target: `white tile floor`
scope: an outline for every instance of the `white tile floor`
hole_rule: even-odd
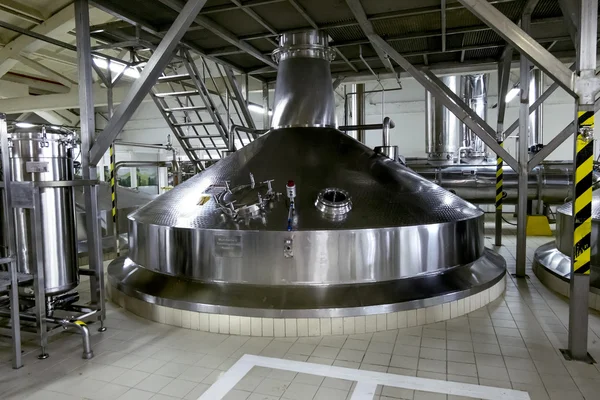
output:
[[[154,323],[134,316],[110,304],[106,332],[98,334],[94,328],[93,345],[96,357],[88,362],[80,358],[80,339],[77,335],[63,334],[56,336],[49,348],[50,358],[41,362],[36,359],[38,350],[30,344],[26,345],[25,367],[16,371],[10,368],[10,349],[7,341],[0,341],[0,399],[196,399],[245,353],[354,368],[523,390],[528,391],[533,399],[600,399],[600,366],[564,361],[558,350],[567,346],[568,302],[542,286],[529,270],[530,280],[509,279],[505,295],[486,307],[460,318],[421,327],[347,336],[284,338],[253,338],[201,332]],[[318,376],[255,367],[228,395],[227,399],[269,400],[274,399],[348,399],[352,389],[352,382]],[[408,390],[381,386],[375,399],[453,399],[457,397]],[[589,352],[600,361],[600,313],[590,311]],[[510,269],[514,270],[515,238],[513,232],[507,231],[500,253],[506,258]],[[550,238],[528,238],[528,259],[532,258],[535,249]],[[490,247],[493,233],[489,231],[487,242]]]

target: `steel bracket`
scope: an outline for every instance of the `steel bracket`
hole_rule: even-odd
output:
[[[600,77],[592,70],[582,70],[575,81],[575,92],[579,98],[579,104],[585,108],[589,106],[589,111],[594,111],[594,104],[596,95],[600,92]]]

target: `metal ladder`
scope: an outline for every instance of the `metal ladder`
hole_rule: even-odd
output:
[[[204,58],[200,57],[201,72],[187,49],[180,49],[173,61],[165,70],[151,91],[151,97],[190,161],[200,170],[204,169],[203,162],[221,159],[224,151],[233,151],[247,145],[255,138],[246,132],[243,137],[234,127],[239,126],[254,129],[255,126],[232,69],[216,64],[211,68]],[[218,85],[215,75],[223,82],[222,89]],[[208,88],[207,83],[213,88]]]

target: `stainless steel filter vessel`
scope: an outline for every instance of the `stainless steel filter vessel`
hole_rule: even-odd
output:
[[[42,246],[43,252],[44,276],[46,295],[55,295],[74,289],[79,282],[77,259],[74,196],[72,187],[40,187],[42,243],[34,243],[33,228],[33,210],[20,208],[15,210],[15,222],[17,253],[20,273],[34,273],[34,246]],[[73,136],[54,131],[49,128],[30,130],[18,129],[11,134],[9,152],[11,166],[12,180],[18,182],[61,181],[73,180],[73,159],[72,150]]]
[[[431,93],[426,92],[426,152],[429,163],[433,165],[451,165],[464,160],[464,162],[477,164],[487,161],[487,147],[482,140],[469,129],[445,107],[435,100]],[[478,74],[476,75],[454,76],[444,76],[441,80],[485,121],[487,117],[487,94],[488,78],[487,74]]]
[[[480,117],[485,121],[487,118],[487,98],[488,74],[478,74],[476,75],[465,75],[460,77],[461,83],[461,89],[462,97],[466,104]],[[487,151],[487,147],[481,138],[480,138],[464,124],[460,122],[462,135],[462,146],[465,152],[464,159],[466,163],[480,163],[485,161],[488,156]]]
[[[440,165],[453,164],[458,156],[458,151],[461,133],[460,128],[461,122],[445,107],[440,102],[436,101],[432,94],[426,91],[426,150],[429,162],[435,165]],[[453,92],[459,93],[460,78],[457,76],[446,76],[441,79]]]

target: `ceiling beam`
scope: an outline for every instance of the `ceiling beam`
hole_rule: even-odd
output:
[[[523,55],[530,59],[530,61],[561,85],[568,93],[573,94],[575,83],[573,72],[560,62],[538,42],[520,28],[500,11],[486,1],[472,0],[459,0],[465,7],[481,20],[489,26],[499,35]]]
[[[346,0],[347,4],[365,35],[367,36],[375,34],[375,32],[372,23],[369,21],[360,1],[361,0]],[[391,72],[395,72],[390,60],[384,52],[377,46],[373,46],[373,47],[384,66]]]
[[[23,55],[19,55],[16,59],[24,65],[36,71],[49,78],[54,80],[63,85],[70,88],[78,84],[77,82],[49,68],[38,62]]]
[[[17,73],[10,72],[6,74],[0,79],[7,81],[23,84],[28,86],[30,93],[66,93],[70,91],[70,88],[56,82],[48,80]]]
[[[370,21],[380,20],[398,18],[432,14],[439,14],[441,8],[434,6],[430,6],[420,8],[380,13],[371,15],[366,18]],[[359,25],[358,21],[348,20],[337,22],[320,25],[319,30],[325,30],[337,28],[351,27]],[[268,32],[255,34],[243,36],[239,38],[244,41],[249,40],[261,39],[274,36]],[[456,0],[450,5],[447,5],[446,10],[451,11],[462,9],[465,8]],[[492,4],[513,2],[519,0],[492,0],[488,2]],[[312,28],[308,26],[306,27],[295,28],[294,31],[300,31],[310,29]]]
[[[558,0],[563,16],[564,22],[575,46],[577,46],[578,42],[578,23],[580,19],[579,14],[579,4],[570,0]]]
[[[21,3],[18,3],[12,0],[3,0],[0,6],[0,10],[23,20],[37,25],[43,22],[45,18],[39,11],[32,7],[27,6]]]
[[[255,58],[276,69],[277,65],[270,59],[266,57],[257,49],[251,45],[240,40],[232,33],[213,21],[206,17],[199,15],[194,21],[195,23],[204,27],[222,39],[239,48]],[[184,3],[179,0],[159,0],[159,1],[177,12],[181,12]]]
[[[69,121],[69,126],[73,126],[77,125],[80,119],[79,116],[68,109],[65,109],[61,110],[55,110],[54,112]]]
[[[0,78],[4,75],[17,64],[16,57],[23,52],[33,52],[40,49],[47,44],[26,35],[20,35],[0,49]],[[73,20],[74,10],[72,4],[59,11],[39,25],[30,30],[36,34],[45,35],[51,35],[60,32],[66,32],[71,29],[74,23]]]
[[[162,39],[165,35],[166,32],[160,30],[147,21],[142,19],[137,15],[117,6],[113,3],[105,2],[105,0],[90,0],[90,3],[101,10],[113,16],[134,26],[138,26],[145,31],[158,38]],[[238,66],[212,56],[208,56],[204,50],[186,40],[181,40],[180,43],[194,52],[213,61],[232,68],[236,71],[243,73],[243,69]],[[189,30],[195,28],[192,25]]]
[[[34,111],[34,113],[52,125],[60,125],[58,126],[65,125],[69,126],[71,125],[70,120],[69,120],[65,118],[61,115],[54,111]]]
[[[0,99],[0,109],[7,114],[23,113],[37,111],[61,110],[68,109],[75,109],[79,107],[78,91],[72,91],[68,93],[39,95],[40,96],[26,96]],[[96,85],[93,89],[93,102],[95,107],[107,106],[107,89],[101,87]],[[129,86],[120,86],[113,89],[113,98],[114,104],[118,104],[122,102],[129,89]],[[152,101],[148,96],[144,101]]]

